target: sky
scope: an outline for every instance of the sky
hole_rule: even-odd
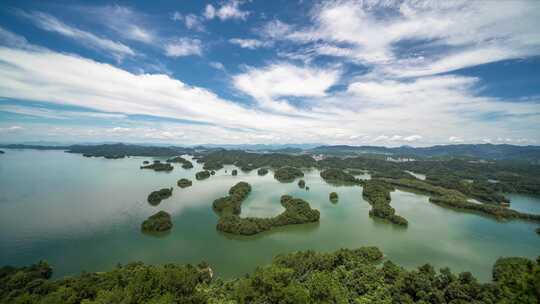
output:
[[[43,142],[76,143],[105,142],[162,143],[181,145],[206,144],[271,144],[306,143],[391,146],[427,146],[439,144],[484,143],[527,145],[540,145],[540,1],[396,1],[392,0],[340,1],[247,0],[199,1],[2,1],[0,8],[0,142]]]

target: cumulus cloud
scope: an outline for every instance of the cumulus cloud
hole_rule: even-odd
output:
[[[218,18],[223,21],[230,19],[245,20],[249,16],[250,12],[241,10],[240,8],[241,2],[236,0],[229,0],[221,5],[218,9],[211,4],[207,4],[203,14],[205,18],[210,19]]]
[[[326,91],[339,80],[340,72],[338,69],[321,69],[310,67],[301,67],[286,63],[277,63],[261,68],[249,68],[243,73],[233,76],[233,85],[239,90],[251,96],[263,105],[271,107],[276,105],[285,106],[285,104],[275,99],[282,97],[310,97],[314,98],[326,96]]]
[[[165,49],[165,54],[170,57],[178,57],[194,55],[198,55],[198,56],[202,55],[202,42],[198,39],[180,38],[166,44]]]
[[[489,4],[479,1],[426,2],[422,1],[348,1],[325,2],[315,6],[312,12],[313,25],[292,31],[285,26],[280,35],[273,35],[277,39],[285,39],[301,43],[316,43],[320,46],[310,47],[314,55],[330,55],[347,58],[352,61],[375,66],[375,68],[399,77],[407,77],[438,74],[480,64],[540,54],[540,34],[535,29],[540,27],[540,3],[536,1],[497,1]],[[415,53],[410,52],[401,46],[404,42],[414,45]]]

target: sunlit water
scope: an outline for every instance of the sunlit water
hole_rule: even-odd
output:
[[[499,256],[522,256],[533,258],[540,254],[540,238],[534,231],[538,224],[520,221],[500,222],[476,214],[457,212],[431,204],[426,196],[396,190],[392,195],[392,205],[398,213],[409,220],[409,228],[402,228],[368,217],[369,204],[362,199],[361,187],[333,186],[322,181],[317,170],[306,171],[305,181],[310,190],[300,189],[296,183],[280,183],[273,178],[273,172],[261,177],[254,171],[231,176],[232,167],[226,167],[205,181],[195,181],[194,175],[201,167],[194,162],[195,168],[186,171],[177,164],[170,174],[138,169],[142,162],[151,158],[134,157],[116,160],[84,157],[57,151],[6,150],[6,154],[0,155],[0,264],[25,265],[43,259],[53,265],[56,277],[75,274],[83,271],[107,271],[119,263],[142,261],[148,263],[197,263],[204,260],[210,263],[217,274],[223,277],[237,276],[252,271],[256,266],[269,263],[274,254],[307,249],[332,251],[342,247],[353,248],[369,245],[379,246],[388,258],[410,269],[428,262],[438,268],[448,266],[456,272],[470,270],[482,280],[490,280],[492,265]],[[256,236],[245,237],[222,234],[215,229],[217,217],[211,209],[212,200],[226,194],[229,188],[239,181],[248,181],[252,186],[252,192],[243,205],[242,214],[246,216],[274,216],[283,210],[279,202],[280,195],[288,194],[305,199],[321,212],[320,223],[279,228]],[[140,233],[140,224],[145,218],[160,210],[164,210],[172,214],[174,227],[170,233],[160,238]],[[174,187],[173,196],[156,207],[148,205],[146,198],[149,193],[163,187]],[[540,199],[536,197],[511,196],[523,211],[540,212]],[[176,186],[176,181],[183,177],[194,179],[193,187],[182,189]],[[339,194],[339,202],[333,205],[327,197],[332,190]]]

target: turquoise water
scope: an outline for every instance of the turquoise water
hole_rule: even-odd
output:
[[[289,251],[311,249],[325,251],[371,245],[380,247],[388,258],[407,267],[415,267],[428,262],[438,268],[449,266],[456,272],[470,270],[482,280],[490,280],[492,265],[499,256],[515,256],[536,257],[540,252],[540,238],[534,231],[538,224],[520,221],[500,222],[474,214],[457,212],[431,204],[426,196],[396,190],[392,195],[392,206],[409,221],[409,227],[405,229],[368,217],[369,204],[362,199],[361,187],[335,186],[327,184],[320,178],[317,170],[306,171],[305,179],[310,191],[298,188],[296,182],[283,184],[274,180],[272,172],[262,178],[254,171],[231,176],[231,165],[218,171],[216,175],[204,181],[195,181],[194,175],[201,167],[194,162],[195,168],[186,170],[175,164],[175,169],[169,173],[138,169],[141,163],[152,158],[135,157],[116,160],[84,157],[57,151],[6,150],[6,154],[0,155],[0,264],[25,265],[45,258],[53,267],[56,276],[72,275],[83,271],[106,271],[118,263],[141,261],[148,263],[197,263],[204,260],[210,263],[217,274],[223,277],[237,276],[252,271],[256,266],[269,263],[273,255]],[[279,228],[256,236],[244,237],[223,234],[215,230],[217,217],[211,209],[212,200],[226,194],[229,188],[239,181],[248,181],[252,186],[253,191],[243,205],[243,215],[258,216],[271,216],[283,211],[278,198],[285,193],[305,199],[321,212],[321,223]],[[145,218],[160,210],[164,210],[172,214],[174,227],[170,233],[160,238],[140,233],[140,224]],[[174,187],[173,196],[156,207],[151,206],[145,201],[148,193],[163,187]],[[540,198],[530,197],[520,201],[520,208],[538,208]],[[182,177],[194,179],[194,186],[184,189],[176,188],[176,181]],[[333,191],[339,193],[339,202],[333,205],[327,195]]]

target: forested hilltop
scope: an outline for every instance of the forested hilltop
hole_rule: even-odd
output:
[[[436,304],[495,303],[537,303],[540,296],[540,257],[535,261],[522,258],[499,258],[493,268],[493,282],[480,284],[470,272],[455,274],[447,268],[436,271],[429,263],[414,270],[406,270],[388,260],[384,261],[382,252],[377,247],[364,247],[354,250],[342,249],[332,253],[319,253],[312,251],[297,252],[275,256],[270,265],[259,268],[249,275],[230,280],[215,278],[209,265],[203,262],[197,265],[146,265],[142,263],[132,263],[118,266],[111,271],[98,273],[84,273],[78,276],[51,281],[52,269],[45,261],[25,268],[4,267],[0,269],[0,303],[12,304],[23,303],[55,304],[156,303],[337,303],[370,303],[385,304],[432,303]]]

